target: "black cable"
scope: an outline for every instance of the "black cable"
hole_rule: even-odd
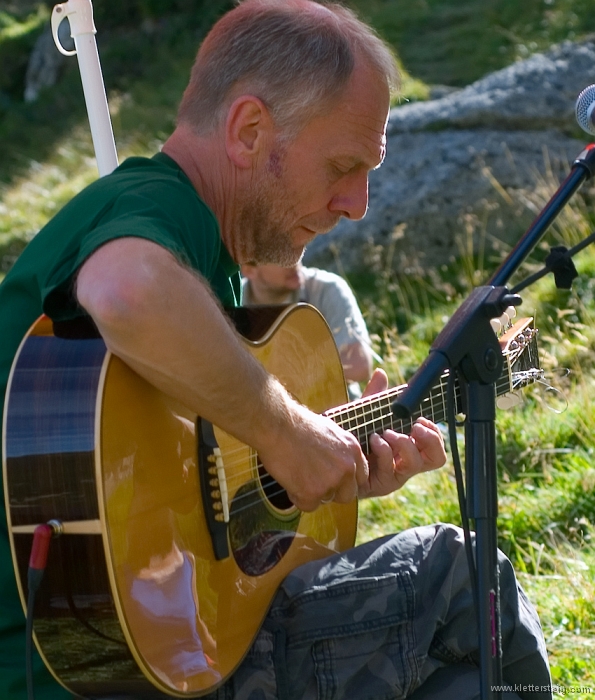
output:
[[[85,619],[76,605],[71,592],[68,589],[65,593],[66,600],[69,610],[75,619],[90,632],[94,635],[113,643],[124,647],[128,649],[128,645],[125,641],[117,639],[102,632]]]

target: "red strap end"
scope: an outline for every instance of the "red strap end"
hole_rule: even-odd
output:
[[[49,544],[53,534],[53,530],[51,526],[47,524],[41,524],[35,528],[32,547],[29,562],[29,568],[44,570],[46,566],[49,548]]]

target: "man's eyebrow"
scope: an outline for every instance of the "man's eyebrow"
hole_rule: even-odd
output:
[[[382,155],[380,162],[377,165],[372,168],[372,170],[376,170],[381,167],[382,164],[384,163],[386,155],[386,150],[385,150]]]
[[[376,166],[370,166],[368,162],[359,156],[353,155],[336,156],[335,158],[331,158],[331,162],[334,162],[338,165],[352,169],[360,167],[364,167],[367,169],[375,170],[382,164],[385,158],[386,149],[383,149],[381,160]]]
[[[380,162],[371,170],[375,170],[377,169],[382,165],[385,160],[387,152],[386,143],[386,141],[382,146],[381,157]]]
[[[363,163],[361,157],[354,155],[338,155],[330,159],[331,161],[336,163],[345,167],[354,167],[359,165]]]

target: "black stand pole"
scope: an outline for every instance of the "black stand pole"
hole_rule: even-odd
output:
[[[466,454],[467,496],[469,515],[475,521],[478,618],[478,631],[481,669],[481,700],[500,700],[502,691],[494,689],[502,684],[502,656],[500,624],[499,573],[497,558],[497,514],[498,510],[495,419],[495,384],[502,370],[502,354],[489,320],[501,316],[508,306],[521,304],[521,298],[512,294],[503,286],[526,258],[567,202],[585,180],[595,174],[595,143],[584,149],[574,162],[570,173],[543,210],[489,281],[489,285],[474,289],[438,336],[431,348],[429,355],[409,383],[407,388],[392,405],[393,413],[400,419],[409,419],[420,406],[446,367],[458,375],[466,416]]]
[[[499,697],[500,693],[494,689],[502,686],[499,577],[499,570],[497,558],[497,514],[498,510],[494,387],[491,385],[472,380],[468,385],[468,420],[465,427],[467,494],[467,505],[468,517],[474,520],[476,535],[476,562],[479,642],[482,698],[484,687],[488,692],[487,697]]]
[[[520,297],[509,294],[505,287],[477,287],[456,312],[433,344],[428,360],[421,366],[406,390],[393,405],[393,410],[399,418],[410,417],[421,403],[444,369],[448,367],[457,372],[466,420],[466,468],[469,517],[475,520],[476,591],[482,698],[501,698],[503,694],[495,687],[501,687],[502,679],[499,602],[499,574],[497,558],[497,480],[495,438],[495,383],[501,375],[503,362],[502,354],[498,340],[490,324],[490,319],[501,316],[508,306],[520,304]]]

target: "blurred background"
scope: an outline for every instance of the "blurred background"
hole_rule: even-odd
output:
[[[590,695],[580,687],[595,689],[595,406],[595,253],[588,249],[575,260],[580,275],[570,290],[558,290],[549,276],[523,294],[522,315],[535,316],[545,380],[523,391],[516,409],[498,412],[498,465],[500,484],[500,545],[511,558],[542,619],[555,681],[573,690],[576,697]],[[47,32],[53,3],[33,0],[0,0],[0,278],[8,271],[27,242],[63,204],[98,176],[76,59],[61,57]],[[456,219],[455,253],[421,267],[398,253],[406,224],[394,225],[382,246],[373,240],[361,256],[365,266],[352,269],[338,251],[331,262],[353,286],[367,322],[377,360],[395,384],[406,381],[426,355],[434,337],[472,288],[486,280],[508,250],[505,244],[489,247],[492,235],[486,212],[509,206],[522,231],[552,195],[572,160],[552,162],[547,149],[555,138],[545,126],[532,137],[540,157],[519,186],[503,181],[489,163],[475,175],[487,178],[491,188],[480,213],[462,208]],[[595,30],[595,0],[350,0],[349,4],[391,44],[403,72],[403,85],[395,110],[446,98],[489,76],[567,42],[591,48]],[[94,0],[97,39],[119,158],[154,154],[172,130],[177,107],[200,39],[218,16],[232,5],[226,0]],[[362,504],[359,537],[363,539],[405,527],[441,520],[460,522],[451,464],[439,473],[422,476],[394,495]],[[571,203],[524,268],[527,274],[538,269],[552,244],[574,245],[595,229],[594,189],[589,183]],[[589,138],[569,118],[558,129],[576,155]],[[388,167],[377,172],[387,186],[393,173]],[[440,207],[433,212],[437,232],[442,224]],[[439,128],[435,125],[415,138],[426,139]],[[595,83],[595,62],[585,84]],[[404,135],[401,148],[415,139]]]

